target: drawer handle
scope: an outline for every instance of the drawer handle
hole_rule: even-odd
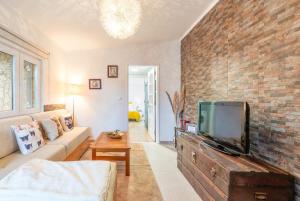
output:
[[[192,162],[195,163],[196,163],[196,153],[194,152],[192,152]]]
[[[183,145],[180,145],[180,149],[183,150]]]
[[[255,200],[263,201],[267,201],[267,193],[263,192],[255,192],[255,196],[254,194]]]
[[[216,169],[215,168],[211,168],[210,173],[212,177],[215,177],[216,175]]]

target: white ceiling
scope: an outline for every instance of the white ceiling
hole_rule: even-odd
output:
[[[4,4],[13,8],[22,15],[54,41],[62,48],[69,51],[74,50],[89,49],[113,47],[130,44],[147,43],[170,40],[179,39],[211,5],[215,1],[211,0],[140,0],[142,5],[142,19],[140,27],[135,35],[125,40],[119,40],[109,37],[104,30],[99,19],[99,0],[0,0],[0,4]]]

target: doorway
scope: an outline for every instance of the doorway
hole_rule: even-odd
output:
[[[130,65],[128,68],[128,128],[131,141],[140,142],[154,142],[159,141],[158,134],[158,108],[157,104],[158,96],[158,79],[157,81],[158,67],[156,66],[152,66]]]

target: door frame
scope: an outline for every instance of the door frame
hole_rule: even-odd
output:
[[[129,130],[128,117],[129,107],[128,109],[129,95],[129,68],[130,66],[141,67],[151,66],[152,68],[153,66],[156,71],[156,75],[155,77],[156,81],[156,85],[155,92],[156,90],[155,97],[156,97],[155,104],[155,142],[158,143],[160,142],[160,135],[159,124],[160,120],[159,116],[159,105],[160,85],[159,81],[160,81],[159,77],[160,71],[159,73],[160,69],[159,65],[143,65],[139,64],[137,65],[133,64],[129,64],[128,66],[127,64],[126,79],[126,107],[125,112],[126,110],[127,126],[127,131]]]
[[[148,101],[146,101],[148,98],[148,93],[145,93],[144,100],[144,104],[145,116],[144,114],[145,118],[145,126],[147,130],[148,128],[148,115],[149,117],[148,113],[148,110],[145,109],[147,104],[148,107],[148,104],[149,106]],[[144,91],[147,92],[148,90],[148,83],[146,80],[144,83]]]

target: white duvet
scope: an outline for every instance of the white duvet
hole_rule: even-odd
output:
[[[89,161],[67,162],[53,162],[45,160],[35,159],[28,162],[12,172],[1,180],[0,181],[0,201],[104,201],[109,183],[110,167],[110,163],[105,161]]]

